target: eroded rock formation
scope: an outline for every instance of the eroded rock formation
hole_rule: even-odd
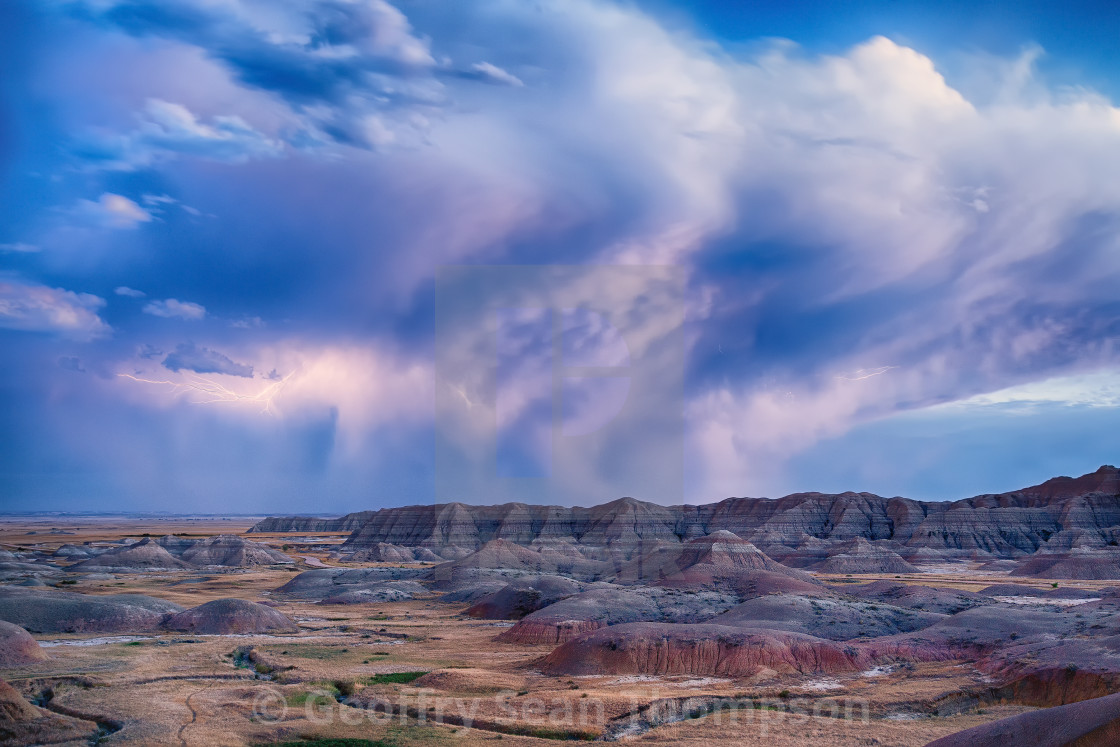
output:
[[[1027,489],[948,502],[927,502],[850,492],[837,494],[799,493],[777,499],[731,498],[709,505],[665,507],[628,498],[589,508],[511,504],[474,507],[459,503],[391,508],[353,514],[338,519],[272,518],[260,522],[253,531],[352,531],[342,550],[364,560],[387,551],[381,545],[403,548],[423,548],[446,559],[449,551],[465,555],[497,540],[520,546],[558,542],[611,550],[601,560],[627,561],[664,545],[680,544],[721,531],[733,533],[775,558],[796,567],[825,561],[838,543],[865,540],[884,551],[903,555],[906,559],[883,556],[896,571],[907,571],[906,563],[966,558],[987,559],[1025,557],[1045,547],[1068,550],[1076,546],[1115,547],[1120,538],[1120,470],[1108,465],[1080,478],[1058,477]]]

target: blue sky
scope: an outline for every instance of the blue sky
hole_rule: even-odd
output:
[[[526,345],[500,413],[478,403],[486,385],[466,370],[439,370],[435,273],[445,265],[668,266],[674,283],[573,281],[554,298],[613,304],[634,358],[664,366],[670,386],[619,394],[642,412],[597,441],[597,457],[555,471],[548,499],[588,505],[629,493],[673,502],[850,489],[936,500],[1006,490],[1120,461],[1120,10],[1103,2],[852,2],[718,3],[487,0],[460,4],[377,0],[61,0],[5,3],[0,10],[0,482],[4,510],[155,510],[325,513],[435,500],[438,398],[449,392],[465,404],[451,442],[466,455],[497,425],[532,458],[549,446],[549,346]],[[681,463],[665,496],[616,467]],[[460,323],[451,344],[457,354],[490,345],[484,325]],[[671,430],[677,454],[642,450],[659,427]],[[583,421],[618,404],[585,392]],[[463,486],[463,501],[510,498]],[[605,330],[587,327],[584,343],[603,342]],[[528,301],[508,292],[508,309]],[[543,499],[531,488],[511,497]]]

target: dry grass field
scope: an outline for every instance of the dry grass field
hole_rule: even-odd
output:
[[[228,596],[269,603],[298,624],[298,633],[270,635],[193,635],[165,632],[132,635],[36,634],[48,659],[0,672],[29,702],[100,725],[99,740],[109,744],[239,745],[290,743],[386,745],[472,744],[497,741],[514,745],[609,737],[637,743],[704,745],[716,740],[758,745],[922,745],[935,738],[1027,709],[1022,706],[970,702],[955,694],[981,691],[989,679],[966,661],[932,662],[832,676],[783,674],[765,670],[748,678],[595,675],[572,677],[543,675],[535,664],[554,647],[495,642],[512,623],[464,617],[465,604],[444,603],[435,592],[402,602],[327,605],[273,598],[272,591],[308,568],[332,564],[326,550],[342,536],[251,535],[302,560],[294,566],[233,569],[218,573],[191,570],[117,574],[69,584],[66,589],[90,595],[142,594],[190,607]],[[200,536],[244,531],[252,520],[36,520],[0,523],[0,541],[7,550],[55,548],[61,544],[178,533]],[[824,578],[834,583],[887,579],[973,591],[998,581],[991,574],[956,573]],[[1024,582],[1049,589],[1046,579]],[[88,744],[86,736],[64,744]]]

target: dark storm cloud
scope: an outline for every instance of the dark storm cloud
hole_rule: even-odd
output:
[[[691,424],[692,499],[819,485],[787,480],[787,461],[822,442],[847,461],[892,436],[887,428],[861,435],[858,449],[833,442],[861,424],[1024,382],[1116,367],[1120,358],[1116,107],[1083,89],[1058,92],[1021,58],[994,59],[990,77],[1007,85],[996,108],[967,99],[939,74],[941,58],[869,34],[827,56],[776,44],[745,52],[612,2],[408,4],[321,2],[107,0],[65,4],[9,4],[0,9],[0,58],[9,72],[0,85],[0,243],[39,251],[0,251],[12,282],[0,278],[2,426],[22,439],[0,458],[14,495],[46,497],[36,476],[54,469],[87,476],[89,485],[54,483],[73,496],[212,493],[218,510],[285,475],[291,511],[307,493],[336,496],[333,509],[399,502],[431,483],[428,379],[433,359],[433,274],[445,264],[627,264],[674,265],[689,285],[687,385],[680,403]],[[248,407],[215,407],[189,399],[176,372],[231,375]],[[1010,475],[1008,444],[991,474]],[[65,370],[75,358],[91,375]],[[371,498],[371,484],[393,486]]]
[[[247,378],[253,378],[253,366],[234,362],[227,356],[217,351],[204,347],[200,347],[191,342],[177,345],[175,350],[163,360],[162,365],[169,370],[177,372],[185,369],[200,374],[222,374]]]
[[[80,373],[85,373],[86,369],[82,367],[81,359],[71,356],[59,358],[58,363],[59,367],[65,370]]]
[[[444,102],[440,87],[431,76],[437,66],[425,40],[414,36],[406,18],[393,6],[381,0],[357,3],[317,0],[297,9],[255,8],[249,3],[236,12],[233,6],[200,6],[184,1],[125,0],[107,5],[79,2],[70,6],[75,16],[140,37],[160,37],[195,46],[230,69],[241,84],[281,96],[306,117],[305,127],[288,134],[289,143],[312,146],[320,137],[356,147],[378,147],[385,136],[369,133],[369,113],[438,105]],[[226,131],[223,138],[183,137],[181,133],[140,132],[118,143],[87,143],[84,154],[87,158],[106,160],[129,158],[120,149],[143,150],[147,139],[174,150],[199,150],[224,160],[241,156],[245,150],[267,153],[275,147],[241,121],[218,121],[215,129]],[[479,80],[497,81],[509,75],[491,66],[480,66],[475,72]],[[284,20],[267,27],[280,14]]]

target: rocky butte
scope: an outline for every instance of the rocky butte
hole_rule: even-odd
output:
[[[415,557],[420,550],[446,560],[461,557],[496,539],[538,550],[545,546],[573,545],[586,557],[613,561],[627,560],[657,546],[678,544],[719,532],[728,532],[749,541],[783,565],[841,572],[850,569],[908,570],[909,563],[959,559],[1016,560],[1043,553],[1036,567],[1061,571],[1076,564],[1063,562],[1072,553],[1096,551],[1110,560],[1093,564],[1093,578],[1120,578],[1120,555],[1107,552],[1120,543],[1120,469],[1108,465],[1078,478],[1056,477],[1038,485],[1001,494],[987,494],[950,502],[921,501],[863,493],[798,493],[776,499],[732,497],[713,504],[666,506],[625,498],[589,508],[533,505],[517,503],[477,507],[460,503],[408,506],[361,512],[334,519],[273,516],[254,525],[253,532],[351,531],[342,548],[343,556]]]

